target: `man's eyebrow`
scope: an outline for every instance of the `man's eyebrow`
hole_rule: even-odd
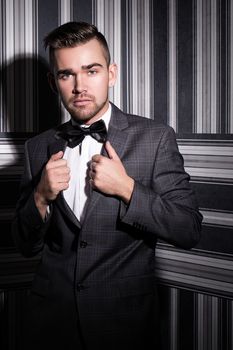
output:
[[[57,71],[56,74],[57,76],[61,74],[73,74],[73,70],[71,69],[61,69]]]
[[[103,67],[103,65],[99,63],[94,62],[96,63],[92,63],[88,65],[84,65],[81,67],[83,70],[87,70],[97,66],[98,67]]]
[[[103,65],[102,64],[94,62],[95,63],[88,64],[90,65],[85,65],[81,66],[81,69],[84,70],[88,70],[94,67],[101,67],[102,69]],[[73,70],[68,68],[69,69],[61,69],[56,72],[56,75],[59,76],[61,74],[74,74],[74,71]]]

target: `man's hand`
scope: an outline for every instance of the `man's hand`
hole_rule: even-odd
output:
[[[121,161],[113,147],[108,140],[105,145],[106,150],[109,158],[105,157],[101,155],[94,155],[90,163],[90,169],[89,173],[90,179],[90,183],[93,188],[98,190],[106,194],[120,197],[127,205],[131,198],[133,190],[134,184],[134,180],[128,176],[124,167]]]
[[[36,205],[43,219],[46,216],[47,207],[51,202],[55,200],[58,194],[63,190],[67,189],[69,185],[70,175],[70,170],[67,164],[67,160],[62,159],[63,153],[61,150],[57,153],[52,155],[48,162],[43,170],[41,178],[34,195]]]

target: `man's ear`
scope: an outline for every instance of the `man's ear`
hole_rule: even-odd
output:
[[[113,87],[115,84],[117,77],[117,65],[114,63],[113,63],[109,65],[109,87]]]
[[[50,72],[47,73],[48,82],[50,86],[50,88],[51,88],[53,92],[57,94],[58,92],[54,76],[54,75]]]

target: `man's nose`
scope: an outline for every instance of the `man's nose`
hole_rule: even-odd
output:
[[[80,74],[78,74],[74,76],[74,83],[72,93],[75,94],[80,94],[87,91],[87,90],[84,77]]]

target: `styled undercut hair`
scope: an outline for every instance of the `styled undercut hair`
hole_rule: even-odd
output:
[[[96,39],[102,45],[105,58],[108,66],[110,65],[110,54],[108,45],[106,40],[103,34],[98,31],[97,27],[91,24],[84,22],[68,22],[56,28],[45,36],[44,41],[44,45],[45,49],[49,48],[49,52],[50,64],[53,68],[54,60],[54,50],[62,48],[71,48],[76,46],[80,44],[84,44],[93,39]]]

